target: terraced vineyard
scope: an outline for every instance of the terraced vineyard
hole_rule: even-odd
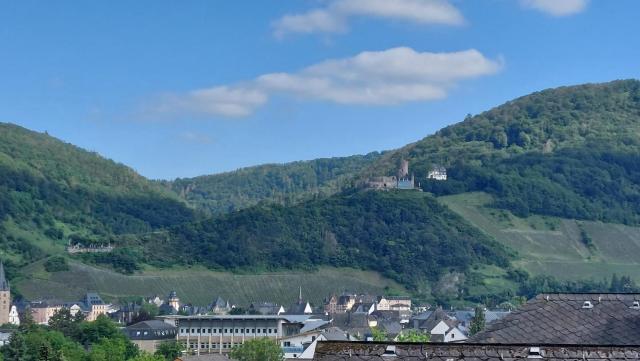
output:
[[[78,263],[70,263],[70,271],[49,274],[45,272],[41,264],[37,263],[29,266],[23,273],[32,275],[27,279],[17,280],[16,287],[26,297],[33,300],[44,298],[67,300],[77,300],[87,290],[96,290],[107,299],[112,299],[130,296],[153,295],[157,294],[165,296],[172,290],[176,291],[183,302],[199,305],[208,305],[218,295],[240,305],[245,305],[252,301],[272,301],[287,305],[297,299],[300,285],[303,289],[303,296],[317,305],[321,303],[323,298],[333,292],[341,292],[345,290],[380,294],[384,292],[385,286],[403,293],[405,289],[393,281],[380,277],[377,273],[348,269],[322,268],[315,272],[299,272],[247,275],[208,271],[203,269],[148,271],[139,275],[128,276]]]
[[[599,222],[580,221],[543,216],[533,216],[526,218],[518,218],[508,211],[492,208],[487,206],[492,200],[491,196],[485,193],[467,193],[442,197],[438,199],[477,227],[518,253],[519,258],[515,263],[533,274],[548,274],[565,280],[590,279],[599,280],[610,277],[613,273],[629,275],[640,281],[640,261],[634,255],[640,254],[640,228]],[[592,242],[594,247],[587,247],[584,239],[585,235]]]

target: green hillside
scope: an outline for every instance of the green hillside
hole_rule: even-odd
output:
[[[202,264],[212,269],[227,270],[253,270],[312,269],[321,265],[358,268],[376,271],[417,291],[424,291],[446,274],[452,272],[466,273],[473,264],[492,264],[507,268],[508,256],[498,244],[468,224],[429,195],[419,192],[382,192],[369,191],[338,195],[289,207],[276,206],[254,207],[227,215],[213,220],[176,226],[166,233],[154,234],[142,241],[145,261],[152,264]]]
[[[623,225],[590,221],[579,221],[548,216],[539,216],[535,215],[524,218],[516,216],[510,212],[492,207],[493,197],[485,193],[466,193],[438,198],[444,204],[474,225],[504,245],[517,252],[518,258],[514,263],[533,275],[550,275],[560,280],[600,280],[611,277],[614,273],[618,275],[629,275],[640,281],[640,263],[637,258],[640,253],[640,227],[632,227]]]
[[[213,214],[219,214],[246,208],[262,202],[269,203],[275,203],[283,205],[292,204],[315,197],[335,194],[343,188],[348,186],[356,174],[381,156],[381,153],[374,152],[363,156],[359,155],[347,157],[333,158],[326,158],[282,164],[268,164],[240,169],[236,171],[192,178],[180,178],[170,182],[164,182],[167,186],[197,208],[208,211]]]
[[[470,116],[462,122],[445,128],[422,140],[383,157],[362,174],[390,174],[400,159],[409,159],[410,169],[420,180],[424,190],[439,195],[457,194],[472,191],[485,191],[495,196],[493,206],[509,210],[523,218],[531,214],[542,214],[560,217],[630,224],[640,224],[640,123],[640,80],[627,80],[601,84],[592,84],[546,90],[522,97],[476,116]],[[428,181],[425,176],[434,163],[447,167],[449,178],[446,182]]]
[[[0,249],[4,257],[19,264],[30,262],[52,253],[60,252],[69,239],[85,243],[110,241],[116,235],[147,232],[194,219],[194,213],[172,193],[138,175],[129,168],[44,134],[31,131],[14,125],[0,123]]]
[[[25,271],[29,276],[18,279],[15,284],[24,296],[30,299],[78,299],[88,290],[98,290],[107,299],[119,299],[135,296],[167,295],[172,290],[177,291],[183,302],[204,305],[210,304],[215,297],[220,296],[243,307],[254,301],[270,301],[288,305],[298,298],[299,287],[303,288],[303,296],[318,306],[327,295],[346,291],[379,294],[387,292],[406,293],[402,286],[373,272],[351,269],[329,268],[321,268],[315,271],[297,271],[250,274],[236,274],[228,272],[215,272],[200,268],[145,271],[135,275],[126,275],[78,263],[71,263],[69,271],[46,273],[39,262],[28,267]]]

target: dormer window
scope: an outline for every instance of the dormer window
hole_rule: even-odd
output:
[[[541,347],[530,347],[527,358],[538,359],[542,358],[542,352],[540,348]]]
[[[390,345],[386,347],[385,351],[382,356],[385,357],[393,357],[397,356],[396,353],[396,346],[394,345]]]
[[[638,300],[634,301],[633,302],[633,303],[631,307],[630,307],[631,309],[640,310],[640,301],[636,301]]]
[[[583,309],[592,309],[594,307],[591,301],[584,301],[583,305],[582,306]]]

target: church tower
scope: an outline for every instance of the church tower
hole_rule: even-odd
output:
[[[175,291],[171,291],[169,295],[168,303],[175,311],[179,311],[180,309],[180,301]]]
[[[0,260],[0,325],[3,325],[9,323],[9,315],[11,308],[11,304],[10,289],[8,281],[6,279],[3,263]]]

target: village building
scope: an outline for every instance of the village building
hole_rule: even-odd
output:
[[[541,294],[501,319],[491,324],[484,330],[473,336],[469,341],[481,343],[502,343],[571,344],[612,345],[637,345],[640,338],[640,294],[590,293],[560,293],[558,294]]]
[[[173,340],[176,338],[177,328],[169,323],[159,320],[147,320],[126,327],[122,330],[128,338],[141,350],[153,353],[157,350],[158,345],[162,342]]]
[[[227,299],[226,302],[222,297],[218,296],[212,303],[209,307],[209,312],[213,314],[227,314],[231,311],[232,307]]]
[[[447,171],[445,167],[438,165],[434,165],[429,171],[427,175],[427,179],[429,179],[441,181],[446,181],[447,179]]]
[[[254,302],[250,304],[248,309],[250,314],[273,315],[280,315],[285,313],[286,311],[283,306],[276,303],[270,302]]]
[[[412,302],[410,296],[380,296],[377,301],[376,310],[385,311],[411,311]]]
[[[48,325],[50,318],[62,309],[68,309],[73,316],[79,313],[83,313],[87,321],[95,321],[101,315],[107,315],[114,311],[111,304],[106,304],[96,292],[88,292],[80,302],[66,302],[51,300],[47,300],[33,301],[28,305],[35,323],[43,325]]]
[[[190,316],[168,315],[159,318],[177,327],[177,334],[176,339],[184,345],[185,349],[189,352],[200,354],[213,353],[228,353],[236,345],[241,344],[248,340],[260,338],[269,338],[277,342],[285,337],[299,334],[307,324],[322,325],[322,323],[316,323],[320,319],[309,315],[200,315]]]
[[[441,308],[438,308],[434,311],[428,311],[422,314],[418,315],[412,319],[413,324],[413,328],[425,333],[430,333],[432,342],[462,342],[468,339],[467,335],[459,328],[459,321],[449,315]]]

